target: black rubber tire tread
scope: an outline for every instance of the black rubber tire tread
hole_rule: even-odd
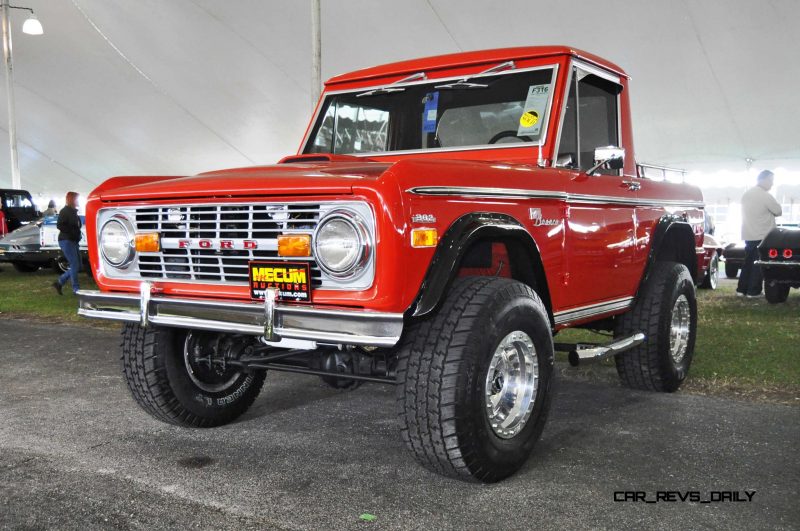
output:
[[[230,422],[245,412],[252,404],[263,386],[265,375],[263,371],[255,374],[252,385],[237,404],[214,418],[204,417],[193,413],[181,402],[170,384],[163,358],[172,344],[174,329],[152,326],[144,328],[136,324],[126,323],[122,327],[121,356],[123,374],[131,394],[139,406],[153,417],[164,422],[186,427],[204,428],[218,426]]]
[[[716,263],[717,270],[719,265],[719,258],[717,254],[714,254],[709,264],[709,268],[704,277],[703,281],[700,286],[701,288],[714,290],[717,286],[715,284],[712,278],[712,274],[717,274],[719,271],[713,271],[712,265],[715,261]]]
[[[739,271],[739,266],[726,262],[725,267],[725,274],[728,279],[733,279],[737,278]]]
[[[12,265],[14,269],[18,272],[23,273],[32,273],[37,271],[40,269],[40,265],[33,264],[26,262],[13,262]]]
[[[615,364],[622,384],[629,388],[662,392],[672,392],[677,390],[685,377],[693,355],[697,323],[696,300],[692,278],[685,265],[674,262],[656,262],[633,308],[622,316],[617,326],[615,335],[619,337],[642,331],[646,336],[645,342],[638,346],[615,356]],[[671,358],[665,350],[668,346],[669,322],[663,322],[671,318],[673,289],[677,284],[692,290],[689,299],[693,319],[688,348],[684,358],[687,365],[683,373],[676,376],[671,370]]]
[[[465,380],[476,378],[475,374],[463,375],[464,359],[471,340],[475,339],[473,333],[484,334],[486,330],[475,330],[476,326],[486,314],[495,311],[492,301],[498,301],[498,291],[505,295],[531,298],[537,307],[546,326],[551,348],[548,356],[552,357],[552,338],[549,334],[549,322],[546,310],[539,296],[525,284],[505,278],[489,277],[466,277],[455,280],[440,309],[430,318],[414,323],[406,329],[398,349],[397,389],[398,412],[401,423],[401,436],[416,460],[425,468],[439,474],[470,482],[494,482],[509,476],[520,467],[515,466],[506,470],[497,470],[480,461],[476,452],[470,450],[470,441],[459,441],[456,422],[465,420],[456,413],[460,390],[466,389]],[[537,439],[546,421],[550,398],[548,376],[546,388],[542,388],[544,405],[537,426]],[[552,369],[552,359],[550,368],[540,365],[540,375]]]
[[[788,298],[790,287],[788,284],[781,284],[771,281],[766,281],[764,284],[764,292],[766,300],[771,304],[785,303]]]

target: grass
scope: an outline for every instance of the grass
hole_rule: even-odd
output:
[[[734,296],[734,281],[722,280],[717,291],[698,290],[699,323],[695,355],[686,386],[690,391],[705,393],[731,392],[748,395],[760,393],[784,395],[794,401],[800,394],[800,291],[792,290],[786,304],[770,305],[763,299],[742,299]],[[28,274],[18,273],[9,264],[1,264],[0,273],[0,318],[13,317],[105,327],[116,326],[113,322],[87,320],[76,315],[77,299],[69,287],[65,287],[63,296],[58,296],[50,285],[58,277],[50,269]],[[588,377],[616,378],[611,359],[602,363],[582,365],[579,369],[565,369]],[[607,339],[583,330],[566,330],[558,334],[557,342],[601,342]],[[81,288],[97,289],[95,283],[84,273],[80,273]],[[567,357],[559,355],[559,359],[565,361]]]
[[[767,303],[763,297],[756,299],[743,299],[735,296],[735,280],[720,280],[718,290],[698,290],[698,329],[694,358],[686,384],[688,390],[703,393],[727,392],[745,395],[777,395],[795,401],[800,393],[800,291],[792,290],[786,303],[774,305]],[[558,341],[567,342],[601,342],[606,339],[583,330],[566,330],[558,335]],[[600,367],[613,367],[613,359],[601,363]]]
[[[51,285],[59,276],[51,269],[41,269],[34,273],[19,273],[9,264],[3,262],[0,266],[0,318],[10,317],[31,318],[37,320],[48,320],[57,322],[78,323],[86,324],[87,320],[77,315],[77,298],[73,293],[70,284],[63,287],[63,296],[59,296]],[[97,289],[96,284],[85,272],[81,272],[79,277],[80,287],[84,289]]]

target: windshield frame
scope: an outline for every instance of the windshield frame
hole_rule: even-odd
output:
[[[411,154],[432,153],[442,153],[464,151],[478,151],[500,149],[517,149],[526,148],[537,154],[531,156],[544,156],[538,150],[543,151],[548,139],[549,130],[552,125],[553,112],[559,113],[560,109],[554,109],[553,104],[556,89],[558,85],[560,61],[534,66],[505,70],[501,72],[485,72],[472,75],[464,74],[445,77],[427,78],[397,85],[384,83],[350,89],[324,91],[323,96],[316,108],[313,118],[302,142],[299,154],[308,154],[313,135],[318,131],[323,110],[327,111],[329,101],[332,97],[343,94],[357,94],[384,87],[400,88],[428,84],[437,84],[453,81],[463,80],[466,76],[471,80],[485,77],[510,76],[540,70],[552,69],[553,73],[550,81],[547,107],[546,120],[542,128],[542,134],[539,141],[535,142],[506,143],[502,144],[482,144],[466,146],[443,147],[341,154],[356,157],[372,158]],[[483,90],[481,89],[465,89],[469,90]]]

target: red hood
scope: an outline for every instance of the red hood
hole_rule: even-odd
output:
[[[354,186],[366,180],[376,180],[392,164],[371,162],[358,159],[353,161],[280,164],[222,170],[185,177],[177,177],[113,188],[99,193],[102,200],[122,200],[168,198],[219,197],[267,195],[307,195],[350,194]]]

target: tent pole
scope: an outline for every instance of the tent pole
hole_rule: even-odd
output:
[[[312,50],[312,72],[311,89],[312,109],[315,108],[319,98],[322,84],[321,79],[321,4],[321,0],[311,0],[311,16]]]
[[[8,120],[8,128],[11,164],[12,176],[12,188],[17,189],[21,189],[21,182],[18,157],[16,133],[15,106],[13,80],[12,49],[12,44],[9,17],[9,0],[2,0],[2,26],[3,48],[7,90]]]

